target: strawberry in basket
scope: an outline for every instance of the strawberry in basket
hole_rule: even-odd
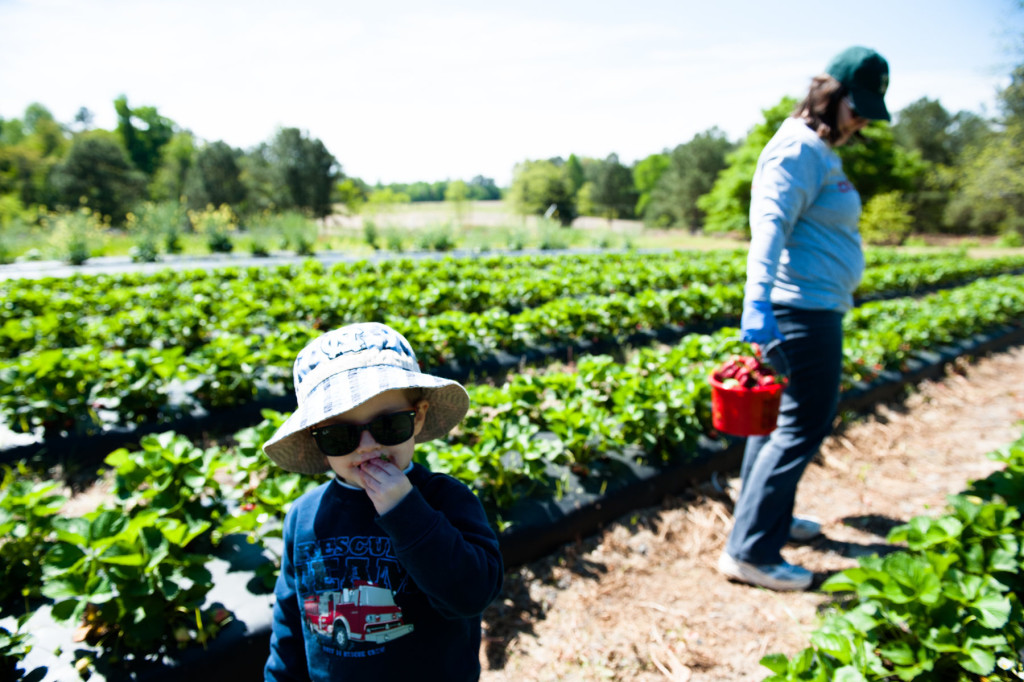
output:
[[[712,377],[726,389],[739,388],[751,389],[761,386],[769,386],[782,383],[781,378],[770,365],[753,356],[733,355],[712,372]]]

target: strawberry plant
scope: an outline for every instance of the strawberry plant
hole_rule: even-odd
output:
[[[15,598],[38,598],[42,574],[39,556],[45,552],[53,541],[53,522],[67,499],[58,493],[59,484],[53,481],[33,481],[23,463],[15,468],[5,466],[0,484],[0,615],[9,610]]]
[[[115,501],[81,517],[54,519],[55,542],[43,558],[43,595],[53,600],[52,614],[57,619],[77,623],[79,639],[107,651],[113,662],[127,657],[152,655],[211,637],[223,622],[223,614],[202,613],[207,593],[213,588],[212,576],[205,566],[210,557],[212,525],[224,515],[224,505],[215,476],[223,463],[221,450],[196,448],[185,438],[172,433],[145,436],[137,453],[121,449],[110,454],[105,461],[115,470]]]
[[[122,510],[102,509],[82,517],[62,518],[55,521],[57,541],[43,558],[43,594],[54,601],[52,612],[54,618],[79,624],[79,640],[108,651],[113,663],[129,654],[139,656],[153,655],[205,635],[197,621],[202,622],[199,611],[213,586],[211,573],[204,567],[209,555],[190,551],[189,545],[209,530],[209,521],[184,522],[176,518],[163,517],[158,509],[146,509],[127,516]]]
[[[144,436],[141,440],[139,450],[118,449],[107,456],[104,462],[114,470],[114,492],[121,509],[129,515],[138,509],[157,509],[163,519],[174,518],[191,527],[194,521],[218,518],[223,512],[223,501],[216,478],[218,470],[224,467],[223,453],[215,448],[198,448],[183,436],[169,432]]]
[[[28,617],[27,615],[17,619],[16,626],[13,632],[4,627],[0,626],[0,679],[15,681],[24,679],[25,671],[19,667],[19,664],[32,649],[30,634],[23,629]]]
[[[1021,476],[1024,471],[1024,438],[996,456],[1007,463],[1006,468],[975,484],[965,494],[951,497],[948,513],[937,518],[917,517],[890,532],[889,543],[906,543],[906,550],[884,556],[861,557],[857,567],[837,574],[823,583],[822,590],[853,595],[837,603],[811,638],[811,646],[790,659],[780,653],[767,656],[761,662],[774,673],[765,680],[773,682],[796,680],[1024,680],[1020,651],[1024,650],[1024,580],[1021,568],[1024,558],[1024,533],[1021,526]]]

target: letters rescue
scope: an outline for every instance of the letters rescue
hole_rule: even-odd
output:
[[[326,538],[296,546],[296,578],[303,601],[306,621],[318,638],[321,648],[327,653],[346,657],[361,658],[382,654],[386,650],[381,644],[412,632],[414,625],[404,623],[402,609],[395,603],[395,595],[410,592],[408,573],[401,568],[393,552],[390,539],[385,537],[357,537]]]

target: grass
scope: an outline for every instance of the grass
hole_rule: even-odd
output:
[[[333,215],[322,222],[312,252],[339,252],[358,257],[371,255],[377,251],[396,253],[418,250],[448,251],[453,249],[488,252],[524,249],[598,248],[677,249],[699,250],[730,249],[744,246],[746,242],[741,236],[692,234],[682,229],[648,229],[639,221],[583,217],[576,220],[571,228],[563,228],[555,222],[538,217],[517,215],[504,201],[474,201],[465,203],[460,216],[449,202],[422,202],[392,206],[364,215]],[[61,260],[61,255],[51,238],[35,229],[10,231],[0,235],[2,260],[28,259]],[[255,244],[261,244],[272,253],[289,253],[278,234],[236,232],[231,235],[235,254],[252,256]],[[93,243],[91,256],[130,256],[137,240],[122,230],[106,230],[101,241]],[[1024,247],[1006,248],[972,238],[959,239],[973,258],[1024,253]],[[183,232],[180,239],[181,254],[191,256],[209,255],[210,251],[204,235]],[[951,247],[948,239],[940,245],[926,245],[924,239],[917,239],[906,249],[917,251]],[[374,248],[368,241],[366,223],[372,223],[376,235]]]

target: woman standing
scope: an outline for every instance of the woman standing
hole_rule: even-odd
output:
[[[820,533],[819,523],[793,517],[794,495],[803,472],[830,431],[838,403],[842,361],[842,317],[853,304],[853,293],[862,278],[864,260],[858,228],[862,200],[844,173],[835,148],[846,143],[872,120],[891,120],[884,101],[889,75],[887,61],[870,48],[851,47],[834,58],[823,74],[814,78],[806,97],[761,152],[753,180],[750,214],[751,236],[741,328],[742,340],[767,348],[777,344],[788,364],[789,378],[776,428],[769,436],[748,439],[741,471],[743,485],[734,510],[734,525],[718,569],[731,579],[776,590],[802,590],[811,586],[812,572],[784,561],[780,552],[788,540],[808,540]]]

